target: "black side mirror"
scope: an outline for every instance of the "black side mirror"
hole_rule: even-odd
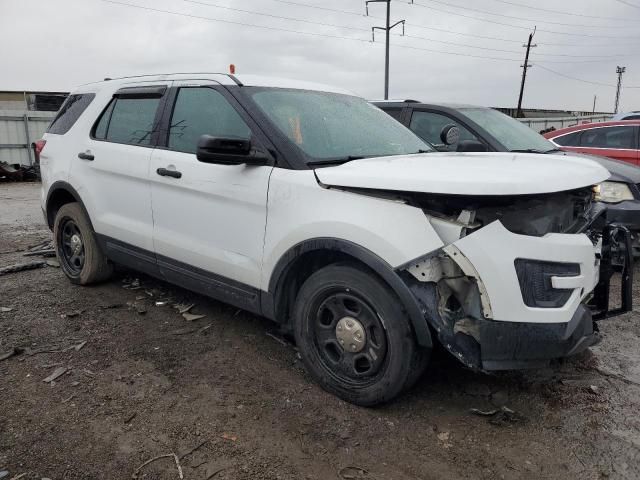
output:
[[[196,156],[199,161],[206,163],[235,164],[260,165],[264,165],[268,163],[268,158],[264,153],[252,148],[251,140],[231,137],[216,137],[209,135],[202,135],[198,140]]]
[[[458,127],[452,123],[448,125],[444,126],[440,134],[440,138],[443,144],[448,146],[453,145],[458,143],[460,138],[460,131]]]
[[[488,150],[486,145],[476,140],[464,140],[459,142],[456,151],[459,152],[487,152]]]

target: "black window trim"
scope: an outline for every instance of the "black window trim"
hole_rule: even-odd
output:
[[[171,119],[173,115],[178,97],[179,90],[186,88],[210,88],[220,93],[246,124],[250,130],[252,136],[256,141],[256,146],[266,153],[270,158],[269,165],[281,166],[278,161],[279,156],[275,147],[262,130],[258,124],[245,109],[240,101],[233,95],[229,91],[227,86],[212,84],[194,84],[174,85],[170,87],[164,99],[163,115],[158,120],[156,149],[180,153],[196,156],[195,154],[172,149],[168,147],[168,139]]]
[[[156,148],[160,123],[165,106],[167,97],[166,93],[169,88],[168,84],[163,86],[143,87],[128,87],[120,89],[115,92],[97,117],[92,126],[90,132],[90,139],[94,141],[114,144],[125,145],[142,148]],[[155,114],[149,144],[145,145],[123,142],[117,142],[110,140],[98,138],[94,134],[103,116],[114,102],[116,102],[121,99],[149,99],[160,98]],[[111,118],[109,118],[106,132],[107,134],[111,122]],[[156,92],[152,95],[148,92],[152,89]],[[162,92],[160,96],[157,95],[160,90]],[[122,90],[129,90],[123,94]],[[110,116],[114,113],[112,108]],[[135,88],[136,92],[132,92]]]
[[[588,130],[589,129],[585,129],[583,130],[576,130],[557,136],[553,137],[548,140],[552,141],[555,144],[561,147],[572,148],[581,148],[580,143],[582,139],[582,133]],[[576,134],[577,132],[577,145],[563,145],[559,143],[556,142],[556,140],[567,136],[570,135]]]

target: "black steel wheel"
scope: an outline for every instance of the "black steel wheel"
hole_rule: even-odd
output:
[[[60,230],[60,238],[58,241],[58,255],[66,270],[70,271],[73,275],[80,275],[84,266],[85,260],[85,252],[82,234],[73,219],[69,218],[65,218],[62,223]]]
[[[54,242],[61,269],[72,283],[84,285],[103,281],[109,278],[112,272],[112,266],[98,245],[95,233],[92,228],[88,218],[81,206],[77,203],[68,203],[59,208],[56,214],[54,224]]]
[[[363,385],[375,380],[376,375],[380,373],[386,359],[387,339],[384,325],[372,306],[363,298],[353,292],[330,288],[318,295],[316,301],[320,304],[311,306],[311,312],[315,312],[314,325],[314,346],[317,350],[318,357],[329,374],[337,377],[341,382]]]
[[[425,351],[418,347],[407,315],[400,302],[391,289],[375,275],[355,265],[345,264],[336,264],[327,266],[311,275],[304,283],[298,292],[293,313],[295,338],[305,366],[309,372],[324,389],[350,402],[364,406],[370,406],[388,401],[412,384],[426,366]]]

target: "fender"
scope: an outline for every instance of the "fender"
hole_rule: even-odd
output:
[[[423,347],[432,347],[433,343],[427,322],[415,298],[407,286],[389,264],[374,253],[359,245],[349,241],[336,238],[316,238],[303,241],[290,248],[280,259],[274,268],[269,281],[268,291],[266,295],[262,295],[262,306],[263,314],[275,318],[275,303],[282,281],[297,258],[306,253],[319,250],[330,250],[346,254],[360,261],[381,277],[398,297],[406,309],[409,316],[419,345]]]
[[[55,181],[50,187],[47,194],[45,209],[45,214],[48,225],[50,229],[53,229],[55,218],[50,218],[49,206],[52,195],[57,192],[62,190],[71,195],[81,207],[93,231],[94,230],[91,219],[85,206],[78,192],[68,183],[64,181]]]

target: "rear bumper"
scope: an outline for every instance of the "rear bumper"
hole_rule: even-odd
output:
[[[550,360],[575,355],[598,343],[601,339],[594,324],[590,310],[584,305],[579,305],[569,323],[540,324],[479,320],[479,339],[481,364],[483,370],[505,370],[543,367],[548,364]]]

